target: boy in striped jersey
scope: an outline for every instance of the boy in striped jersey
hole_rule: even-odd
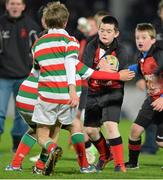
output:
[[[51,62],[52,54],[45,54],[51,51],[52,49],[53,53],[56,50],[54,41],[51,41],[51,39],[56,40],[57,38],[64,42],[64,41],[68,41],[73,38],[69,36],[64,30],[56,29],[52,29],[54,30],[49,30],[49,33],[41,38],[37,41],[34,47],[34,57],[36,61],[40,66],[40,70],[41,74],[39,78],[39,83],[38,87],[39,95],[39,103],[45,103],[49,102],[50,106],[54,105],[50,102],[56,102],[62,106],[68,106],[69,109],[71,107],[66,104],[69,100],[68,101],[69,96],[65,96],[68,91],[67,84],[67,80],[64,76],[65,70],[64,68],[65,64],[63,65],[60,63],[58,66],[57,62],[60,62],[61,58],[63,48],[64,49],[63,45],[60,49],[60,52],[56,56],[58,55],[58,58],[56,58],[53,65],[45,66],[49,63],[44,64],[43,62],[45,57],[50,58],[45,61]],[[77,152],[78,156],[79,164],[81,168],[81,172],[91,172],[95,170],[88,165],[85,155],[84,140],[83,135],[81,132],[81,128],[80,121],[76,120],[72,122],[72,118],[70,118],[68,114],[68,118],[64,116],[67,121],[61,123],[66,124],[72,124],[71,130],[72,136],[72,141]],[[86,78],[92,75],[92,77],[97,78],[106,77],[106,79],[118,79],[121,77],[122,80],[128,80],[132,78],[133,74],[127,71],[122,73],[120,76],[116,73],[111,75],[106,73],[98,72],[99,74],[96,73],[79,63],[77,66],[76,80],[77,78],[76,84],[79,85],[77,89],[78,91],[78,96],[80,93],[80,83],[81,83],[79,74],[83,73],[83,77]],[[52,80],[49,84],[49,81],[46,85],[46,81],[52,74],[51,78],[57,79],[60,74],[62,75],[60,80],[64,79],[65,81],[61,83],[57,82],[59,87],[61,85],[60,89],[54,87],[53,89],[49,86],[55,84]],[[32,108],[29,103],[27,106],[22,103],[16,103],[19,104],[19,108],[24,107],[20,110],[31,110]],[[71,46],[66,48],[70,50],[75,47],[76,50],[78,50],[78,44],[75,45],[76,42],[74,38]],[[48,150],[50,146],[55,147],[56,146],[50,138],[50,142],[44,143],[48,145],[44,147]],[[37,115],[34,111],[34,122],[39,123],[40,115],[42,114]],[[49,97],[46,97],[47,93],[43,91],[46,90],[54,90],[54,91]],[[59,93],[61,92],[62,98],[55,99]],[[73,53],[73,58],[71,59],[76,59],[78,56]],[[44,48],[40,50],[41,44],[44,44]],[[56,97],[52,98],[54,93],[56,93]],[[70,60],[69,56],[65,56],[67,57],[65,58]],[[54,47],[49,48],[50,44]],[[64,35],[62,38],[58,35]],[[48,44],[48,48],[45,48],[47,44]],[[71,52],[67,52],[70,56]],[[72,77],[70,73],[68,77]],[[58,94],[55,91],[56,90],[58,90]],[[45,121],[41,123],[44,123],[46,127]],[[80,157],[80,155],[81,154],[84,156]],[[49,73],[47,77],[46,73]],[[65,89],[61,88],[65,86]],[[66,92],[63,95],[62,92]],[[47,138],[49,141],[49,135]],[[37,120],[36,116],[38,118],[38,122]],[[62,117],[60,119],[62,122]],[[19,101],[19,98],[16,99]],[[27,87],[26,91],[28,91]],[[36,105],[38,105],[38,101]],[[71,68],[72,71],[72,65]],[[55,77],[52,76],[55,75]],[[52,123],[55,124],[55,122]],[[25,103],[25,98],[24,101]],[[61,105],[64,104],[66,105]],[[25,90],[25,86],[24,89]]]
[[[76,40],[72,37],[64,30],[66,26],[68,19],[69,13],[67,9],[64,5],[57,2],[49,5],[43,15],[46,24],[49,30],[47,34],[38,39],[33,48],[33,56],[36,62],[40,68],[40,73],[38,83],[38,97],[37,102],[34,109],[32,120],[34,122],[37,124],[36,131],[37,139],[39,144],[44,148],[45,148],[49,156],[45,164],[45,168],[49,166],[50,162],[54,157],[57,148],[57,144],[53,142],[53,139],[49,137],[50,129],[56,124],[57,120],[62,124],[71,124],[73,119],[75,119],[75,113],[79,100],[79,99],[76,93],[76,88],[79,95],[80,87],[80,80],[79,76],[75,76],[75,61],[78,57],[78,44]],[[80,158],[81,154],[85,155],[85,150],[82,141],[83,136],[79,129],[81,128],[80,125],[73,129],[72,130],[72,141],[74,142],[74,146],[78,154],[79,163],[81,168],[81,172],[94,172],[96,171],[95,167],[88,165],[86,158]],[[69,81],[67,83],[67,77],[69,77]]]

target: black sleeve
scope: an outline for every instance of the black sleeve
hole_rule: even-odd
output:
[[[163,73],[163,50],[158,50],[157,53],[154,54],[154,58],[155,58],[158,64],[158,68],[156,70],[155,75],[159,76],[159,75]]]
[[[92,68],[93,66],[93,61],[94,55],[91,47],[93,46],[89,43],[88,43],[84,51],[83,58],[83,63],[89,67]],[[86,105],[87,99],[88,87],[82,86],[82,90],[80,98],[79,107],[77,108],[81,111],[83,108],[84,110]]]
[[[138,69],[138,74],[137,72],[135,78],[136,82],[142,79],[144,79],[144,77],[141,71],[139,62],[138,61],[137,59]]]
[[[123,69],[128,69],[129,62],[129,58],[126,48],[122,46],[120,46],[117,51],[116,54],[117,52],[117,57],[119,61],[119,71]]]
[[[82,87],[82,91],[80,96],[80,100],[78,109],[81,111],[83,108],[84,110],[86,105],[87,99],[88,87],[84,87],[86,86]]]
[[[87,97],[88,87],[83,87],[82,85],[82,91],[81,92],[79,106],[78,108],[81,112],[83,108],[84,110],[86,105],[87,99]],[[87,45],[84,51],[83,58],[83,63],[89,67],[92,67],[93,66],[90,61],[90,59],[89,46]]]
[[[93,66],[93,62],[95,54],[94,49],[91,43],[88,43],[84,51],[83,56],[83,63],[89,67],[92,68]]]
[[[135,78],[136,82],[142,79],[144,79],[143,75],[139,73],[137,74],[136,74]]]
[[[29,35],[29,45],[31,48],[33,44],[37,38],[38,38],[41,31],[41,27],[32,19],[28,16],[27,15],[25,21],[26,19],[26,23],[29,33],[28,37]]]

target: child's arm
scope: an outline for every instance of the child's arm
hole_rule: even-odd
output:
[[[122,70],[117,73],[112,73],[100,71],[94,71],[90,77],[90,78],[98,80],[115,80],[128,81],[134,78],[135,77],[135,73],[132,71],[130,71],[126,69],[127,70]]]
[[[132,71],[130,71],[126,69],[127,70],[122,70],[119,72],[113,72],[115,73],[100,71],[96,71],[92,69],[87,67],[86,65],[82,63],[77,60],[76,65],[77,63],[76,68],[77,70],[82,79],[93,78],[91,79],[102,80],[118,80],[127,81],[132,79],[135,75],[136,74]]]
[[[76,73],[76,69],[75,62],[76,62],[75,58],[68,58],[65,60],[65,64],[63,65],[65,65],[67,80],[69,88],[69,93],[70,99],[68,105],[69,103],[71,107],[75,107],[78,106],[79,102],[79,97],[77,96],[76,89],[76,78],[75,80]]]
[[[66,72],[67,80],[69,88],[69,92],[70,98],[69,103],[71,107],[76,107],[79,103],[79,99],[76,92],[76,60],[78,57],[78,51],[79,45],[77,41],[73,38],[72,37],[72,41],[69,42],[66,47],[66,52],[64,64]]]
[[[138,73],[138,64],[133,64],[129,66],[128,65],[128,69],[131,71],[135,71],[133,72]]]
[[[72,58],[69,57],[68,59],[67,57],[64,63],[65,68],[66,72],[67,79],[68,85],[71,84],[76,85],[76,69],[75,62],[76,64],[76,59],[71,57]]]

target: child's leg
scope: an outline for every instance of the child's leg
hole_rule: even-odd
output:
[[[23,161],[25,157],[30,151],[33,146],[36,142],[35,133],[30,132],[33,130],[31,130],[26,133],[24,135],[21,140],[21,142],[20,142],[16,152],[11,163],[11,166],[16,167],[21,167]]]
[[[34,122],[37,124],[36,133],[37,138],[38,142],[41,146],[42,147],[46,149],[48,154],[50,154],[57,146],[57,144],[53,142],[52,138],[48,137],[50,136],[50,132],[52,125],[55,125],[57,119],[57,114],[56,109],[57,109],[59,105],[57,104],[56,104],[45,102],[38,98],[37,103],[36,103],[32,118],[32,122]]]
[[[15,154],[14,155],[11,163],[11,167],[16,168],[14,167],[20,168],[22,165],[22,163],[24,159],[36,142],[36,124],[31,122],[31,118],[32,116],[23,112],[23,114],[21,111],[19,112],[21,116],[27,123],[31,128],[29,129],[27,133],[25,133],[20,142]],[[7,171],[7,168],[6,169]]]
[[[153,120],[155,120],[154,113],[152,106],[151,107],[152,99],[149,97],[147,97],[142,106],[138,114],[136,119],[131,128],[131,132],[130,134],[128,147],[129,149],[129,161],[126,163],[125,164],[127,169],[133,169],[138,168],[138,160],[140,152],[141,146],[141,135],[148,126],[153,123]],[[157,118],[156,121],[158,120]]]
[[[81,168],[84,167],[88,167],[89,165],[86,157],[85,146],[84,135],[82,129],[82,125],[79,119],[75,119],[72,123],[71,128],[71,135],[72,143],[76,152],[78,156],[78,161],[79,165]]]
[[[56,163],[61,156],[63,152],[61,148],[59,147],[57,147],[55,152],[55,156],[53,157],[49,163],[49,165],[45,168],[45,165],[48,159],[48,155],[47,150],[43,148],[41,153],[40,156],[40,157],[36,163],[36,164],[33,170],[34,173],[42,173],[41,171],[45,169],[44,175],[45,174],[46,175],[50,175],[52,172]],[[58,122],[56,122],[55,126],[51,126],[50,131],[50,136],[55,144],[57,143],[58,139],[61,126],[62,125]]]
[[[128,147],[129,151],[129,160],[126,164],[125,162],[126,168],[128,168],[133,169],[138,168],[138,160],[140,152],[141,146],[141,135],[144,131],[144,128],[143,127],[139,125],[134,123],[131,128],[131,132],[130,134]]]
[[[115,171],[119,171],[119,170],[123,172],[127,171],[125,170],[123,154],[123,148],[122,139],[119,132],[118,127],[118,123],[116,122],[110,121],[106,121],[105,123],[104,121],[105,130],[107,131],[109,138],[111,153],[112,153],[115,167]]]
[[[100,164],[102,164],[102,160],[104,162],[101,168],[99,167],[101,171],[103,169],[106,164],[105,162],[107,162],[109,157],[109,155],[106,144],[106,141],[103,135],[100,131],[99,128],[87,127],[86,130],[91,140],[91,141],[97,149],[99,153],[100,157],[99,158]]]

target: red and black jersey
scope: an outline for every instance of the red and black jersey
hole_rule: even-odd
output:
[[[155,74],[159,68],[163,66],[163,50],[155,46],[153,46],[149,51],[146,57],[144,59],[141,54],[139,55],[138,60],[140,71],[144,78],[145,78],[146,82],[147,91],[148,95],[152,97],[154,99],[158,98],[162,93],[163,95],[163,86],[160,82],[156,80],[156,76]]]
[[[102,56],[103,57],[105,55],[111,55],[116,56],[119,62],[118,72],[119,71],[128,67],[128,56],[125,48],[119,43],[117,39],[114,40],[109,47],[106,47],[100,42],[98,36],[88,43],[88,44],[85,51],[83,59],[84,63],[88,66],[94,69],[96,69],[97,66]],[[124,87],[124,83],[120,81],[111,81],[108,83],[107,81],[107,85],[104,85],[105,82],[103,80],[102,84],[101,81],[91,80],[90,78],[89,85],[89,89],[88,93],[100,93],[104,91],[104,93],[107,93],[107,89],[119,88],[123,88]],[[105,51],[103,52],[105,53],[101,54],[101,50]]]

